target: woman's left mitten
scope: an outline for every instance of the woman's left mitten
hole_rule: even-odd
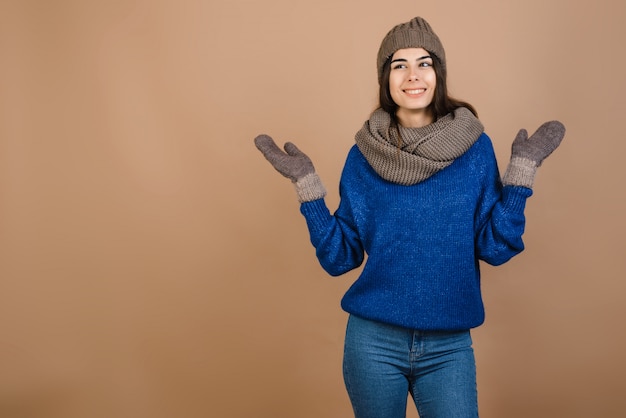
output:
[[[502,180],[504,185],[510,185],[521,186],[532,188],[537,169],[548,156],[560,145],[565,133],[565,127],[560,121],[549,121],[541,125],[534,134],[529,137],[525,129],[520,130],[513,142],[510,161]]]

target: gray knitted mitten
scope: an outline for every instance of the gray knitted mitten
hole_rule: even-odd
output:
[[[542,164],[543,160],[551,154],[559,145],[565,134],[565,127],[560,121],[550,121],[541,125],[534,134],[529,137],[526,129],[521,129],[513,142],[510,162],[504,175],[502,180],[504,185],[510,185],[521,186],[532,188],[537,168]]]
[[[284,147],[285,152],[279,148],[271,137],[266,135],[259,135],[254,140],[256,146],[279,173],[290,179],[295,186],[299,202],[308,202],[322,198],[326,195],[326,191],[319,177],[316,173],[312,162],[308,156],[301,151],[292,142],[287,142]]]

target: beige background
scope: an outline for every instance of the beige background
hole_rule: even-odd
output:
[[[354,134],[376,104],[375,55],[380,41],[390,27],[418,15],[426,17],[443,40],[448,56],[451,93],[474,104],[494,143],[502,170],[508,159],[510,143],[521,126],[533,130],[546,119],[560,119],[569,128],[564,143],[541,168],[527,211],[526,251],[503,267],[483,269],[487,322],[474,333],[479,373],[479,392],[482,417],[616,417],[625,415],[626,335],[624,329],[626,281],[624,172],[625,2],[606,0],[579,3],[566,0],[416,2],[367,0],[179,1],[1,0],[0,5],[0,416],[4,418],[350,417],[351,411],[340,374],[345,315],[338,302],[358,272],[330,279],[317,264],[292,187],[266,163],[251,142],[256,133],[270,133],[280,142],[292,139],[311,156],[329,191],[328,205],[335,209],[340,171]]]

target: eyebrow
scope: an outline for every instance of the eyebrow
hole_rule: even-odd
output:
[[[417,59],[416,60],[416,61],[420,61],[426,59],[433,58],[429,55],[425,55],[427,56],[423,56]],[[408,60],[404,58],[398,58],[392,61],[391,62],[391,63],[398,62],[398,61],[407,62]]]

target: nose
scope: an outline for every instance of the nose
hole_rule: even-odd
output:
[[[417,71],[414,69],[412,69],[409,75],[409,81],[417,81],[419,79]]]

